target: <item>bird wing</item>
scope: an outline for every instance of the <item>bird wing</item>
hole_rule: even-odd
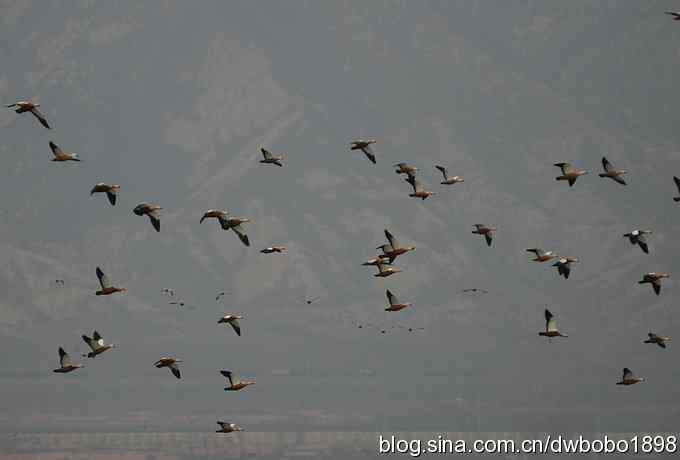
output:
[[[50,141],[49,144],[50,147],[54,156],[57,157],[58,157],[64,154],[63,150],[53,142]]]
[[[111,191],[107,191],[106,194],[108,199],[111,204],[111,205],[115,206],[116,204],[116,197],[117,197],[116,193]]]
[[[238,321],[238,319],[232,319],[230,322],[230,324],[239,337],[240,335],[241,337],[241,330],[240,325]]]
[[[493,237],[492,236],[491,232],[484,234],[486,242],[488,246],[491,246]]]
[[[264,159],[269,161],[270,160],[274,159],[273,158],[272,153],[267,150],[263,148],[260,149]]]
[[[564,175],[565,175],[573,171],[571,164],[566,162],[561,162],[563,163],[556,163],[553,165],[559,167]]]
[[[235,377],[233,372],[226,370],[221,370],[220,373],[221,374],[226,378],[229,380],[231,386],[235,385],[234,384],[234,381],[237,381]]]
[[[392,305],[398,304],[399,302],[395,295],[388,289],[386,290],[386,294],[389,304]]]
[[[107,275],[104,274],[102,270],[98,267],[96,269],[96,274],[99,280],[102,289],[106,289],[111,287],[111,283]]]
[[[384,233],[393,251],[400,247],[399,244],[398,240],[386,229],[385,228]]]
[[[39,121],[45,128],[50,129],[51,129],[50,125],[49,125],[45,116],[35,107],[33,107],[30,111]]]
[[[635,378],[635,376],[633,372],[628,368],[624,368],[623,371],[622,381],[623,380],[629,380]]]
[[[545,254],[544,253],[542,249],[536,248],[529,248],[525,250],[528,252],[534,253],[537,257],[540,257]]]
[[[545,309],[544,312],[545,319],[546,321],[546,331],[549,330],[549,324],[552,319],[555,316],[547,309]]]
[[[371,146],[367,146],[361,149],[362,151],[369,160],[374,164],[376,164],[376,158],[370,147]]]
[[[602,162],[603,168],[605,172],[610,172],[614,169],[613,168],[611,164],[606,158],[607,157],[602,157]]]
[[[161,231],[160,230],[160,210],[156,209],[147,213],[151,223],[157,232]]]
[[[96,348],[95,343],[92,338],[89,337],[85,335],[83,335],[81,336],[83,340],[92,350],[92,351],[96,351]]]
[[[250,246],[250,244],[249,239],[242,226],[241,227],[241,224],[231,227],[231,228],[238,236],[242,243],[246,246]]]
[[[181,377],[180,371],[178,366],[177,363],[173,363],[168,366],[170,369],[173,375],[178,379],[182,378]]]
[[[98,349],[99,348],[104,346],[104,341],[101,335],[95,330],[92,338],[95,343],[96,343]]]
[[[435,168],[439,170],[443,175],[444,180],[446,180],[448,179],[448,175],[447,170],[446,168],[440,165],[435,165]]]
[[[71,359],[68,353],[67,354],[61,346],[59,349],[60,363],[62,368],[65,367],[70,366],[72,363]]]
[[[676,177],[678,176],[673,176],[673,177],[675,184],[679,191],[680,191],[680,178]]]

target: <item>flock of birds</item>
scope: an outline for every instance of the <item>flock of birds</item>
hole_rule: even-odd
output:
[[[361,265],[377,267],[374,277],[386,278],[403,271],[393,266],[397,258],[416,249],[415,246],[403,246],[388,229],[383,232],[388,242],[377,247],[381,252]],[[233,231],[245,246],[250,246],[250,241],[244,227],[251,219],[232,216],[227,210],[209,209],[200,218],[201,225],[206,219],[216,219],[222,229]],[[573,264],[578,262],[579,258],[561,256],[552,251],[539,248],[529,248],[525,250],[534,255],[533,261],[541,263],[553,260],[559,276],[569,279]],[[437,193],[426,189],[417,177],[419,168],[404,162],[395,165],[397,174],[406,175],[405,180],[413,188],[410,197],[425,200]],[[115,348],[116,344],[107,344],[99,332],[95,330],[91,337],[82,334],[82,339],[91,350],[82,357],[93,358]],[[18,101],[5,107],[14,109],[17,114],[30,113],[47,129],[52,129],[44,114],[39,110],[40,104],[30,101]],[[138,216],[147,216],[156,232],[160,232],[161,205],[143,202],[134,207],[133,213]],[[554,179],[558,181],[566,181],[571,188],[580,177],[589,174],[587,170],[574,168],[569,162],[554,163],[562,173]],[[97,266],[95,271],[101,288],[94,293],[99,297],[126,292],[126,288],[113,285],[109,277]],[[558,330],[556,318],[549,310],[544,309],[545,329],[537,334],[548,339],[569,337]],[[610,179],[623,186],[628,185],[623,177],[628,171],[615,168],[604,156],[601,161],[603,170],[598,177]],[[358,139],[351,142],[349,150],[362,152],[371,163],[378,164],[372,146],[378,142],[374,139]],[[650,254],[647,238],[653,231],[636,229],[623,235],[633,245],[637,245],[646,254]],[[227,379],[228,384],[224,391],[238,391],[256,383],[249,380],[241,380],[234,371],[220,370],[221,375]],[[120,186],[116,184],[96,183],[89,195],[104,193],[112,206],[116,205]],[[63,348],[58,348],[60,364],[54,373],[69,373],[83,367],[81,363],[74,363],[70,356]],[[638,284],[651,284],[655,294],[660,295],[662,280],[670,276],[666,273],[649,272],[643,275]],[[53,142],[48,142],[55,162],[82,161],[76,153],[66,151]],[[386,312],[398,312],[412,306],[411,302],[403,302],[388,288],[385,293],[387,300]],[[183,361],[175,357],[162,357],[153,364],[156,368],[168,368],[177,379],[181,378],[179,364]],[[474,224],[472,233],[483,236],[488,246],[492,246],[497,227],[484,224]],[[220,318],[217,323],[228,325],[240,337],[242,315],[230,313]],[[442,175],[441,185],[450,186],[464,182],[464,177],[457,175],[450,176],[447,168],[441,165],[434,165]],[[284,155],[275,155],[261,146],[262,164],[284,167]],[[624,368],[621,380],[616,385],[633,385],[646,380],[637,376],[628,368]],[[645,343],[665,348],[672,338],[649,332]],[[227,433],[244,430],[239,426],[230,422],[218,421],[220,428],[217,432]],[[286,246],[272,246],[261,249],[262,254],[286,253]],[[486,294],[487,290],[479,288],[466,288],[461,292]],[[675,202],[680,201],[680,178],[673,176],[679,195],[672,198]],[[171,288],[163,288],[162,293],[174,298],[176,292]],[[680,21],[680,12],[665,12],[676,20]],[[359,328],[376,327],[370,323],[356,324]],[[393,327],[406,328],[410,331],[425,329],[398,325]],[[185,301],[173,300],[169,304],[185,306]],[[228,292],[219,292],[214,300],[219,301]],[[61,287],[65,285],[64,279],[57,279],[55,285]],[[308,304],[318,301],[319,297],[304,300]],[[379,328],[381,333],[386,333],[385,328]]]

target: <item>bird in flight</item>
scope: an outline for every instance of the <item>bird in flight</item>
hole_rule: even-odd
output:
[[[110,185],[105,183],[97,183],[91,190],[90,194],[91,196],[96,193],[106,193],[108,199],[111,205],[114,206],[116,205],[117,195],[120,189],[120,185],[114,184]]]
[[[179,368],[178,363],[182,362],[182,360],[176,358],[168,357],[163,357],[154,363],[155,368],[161,368],[165,367],[169,368],[172,373],[178,380],[181,376]]]
[[[276,156],[266,149],[260,146],[260,150],[264,158],[259,163],[268,164],[274,164],[280,167],[284,166],[282,162],[284,159],[284,155],[280,155]]]
[[[284,246],[271,246],[273,247],[268,247],[261,250],[260,252],[264,254],[281,253],[286,252],[287,248]]]
[[[552,251],[545,251],[539,248],[530,248],[525,250],[528,252],[534,253],[536,257],[532,260],[536,262],[544,262],[548,261],[557,257],[557,255]]]
[[[489,291],[483,289],[477,288],[467,288],[460,291],[466,293],[470,292],[475,293],[479,292],[480,293],[487,294]]]
[[[569,337],[559,332],[557,326],[556,321],[553,314],[547,309],[545,309],[544,313],[546,325],[545,326],[545,331],[539,332],[538,335],[548,337],[550,342],[553,337]]]
[[[440,165],[436,165],[435,168],[441,172],[443,176],[443,181],[439,184],[444,185],[454,185],[458,183],[464,182],[463,176],[449,176],[446,168]]]
[[[234,432],[245,431],[241,427],[233,423],[226,422],[222,421],[217,421],[216,423],[222,428],[218,430],[215,431],[218,433],[229,433]]]
[[[553,165],[560,168],[563,175],[555,177],[557,181],[568,181],[570,187],[573,186],[576,181],[579,177],[589,173],[585,170],[577,170],[572,167],[570,163],[564,162],[560,163],[556,163]]]
[[[599,174],[599,177],[604,178],[609,178],[622,185],[627,185],[626,181],[621,177],[627,173],[627,171],[622,169],[620,170],[614,168],[608,160],[604,157],[602,157],[602,162],[603,168],[605,172]]]
[[[98,355],[103,353],[117,346],[114,344],[106,344],[100,334],[95,330],[92,337],[89,337],[83,334],[82,337],[83,341],[90,347],[92,351],[88,353],[83,355],[83,357],[94,358]]]
[[[374,164],[376,164],[376,158],[371,147],[371,145],[376,143],[377,141],[373,139],[367,140],[359,139],[351,142],[350,150],[361,150],[370,161]]]
[[[409,175],[405,179],[405,181],[412,185],[413,193],[409,194],[410,197],[420,198],[423,201],[429,197],[436,194],[436,192],[429,191],[425,189],[421,182],[417,180],[414,176]]]
[[[128,290],[125,288],[119,288],[112,285],[107,275],[104,274],[100,267],[96,267],[96,274],[98,278],[100,283],[101,289],[95,292],[96,296],[105,295],[109,295],[120,292],[125,292]]]
[[[81,364],[73,364],[69,354],[65,352],[63,348],[59,347],[58,351],[60,360],[60,367],[52,371],[58,373],[68,373],[83,367],[85,367]]]
[[[30,101],[18,101],[18,102],[5,106],[8,108],[15,108],[15,113],[19,114],[29,112],[36,117],[36,118],[46,129],[51,129],[46,118],[39,110],[40,105]]]
[[[623,235],[623,237],[627,237],[632,245],[638,245],[645,254],[649,254],[648,244],[645,235],[651,234],[653,232],[649,230],[639,230],[637,229]]]
[[[243,319],[243,316],[231,314],[228,314],[219,319],[218,324],[229,324],[234,330],[238,336],[241,336],[241,329],[239,321],[241,319]]]
[[[223,230],[231,230],[236,233],[239,238],[244,245],[248,247],[250,244],[248,236],[243,228],[242,224],[250,222],[251,219],[234,217],[219,221]]]
[[[79,159],[77,154],[73,153],[67,152],[63,150],[53,142],[49,141],[49,145],[52,151],[54,158],[51,160],[55,162],[60,162],[73,161],[80,162],[81,160]]]
[[[481,224],[474,224],[475,230],[472,231],[473,234],[483,235],[485,239],[488,246],[492,246],[493,236],[497,229],[496,227],[488,226]]]
[[[388,303],[388,307],[384,311],[394,312],[399,311],[406,308],[411,306],[413,304],[409,303],[400,302],[396,296],[388,289],[386,291],[386,295]]]
[[[133,214],[140,216],[147,215],[152,225],[157,232],[160,232],[160,212],[163,208],[158,205],[142,202],[136,206],[133,210]]]
[[[657,334],[650,332],[648,334],[648,339],[644,341],[644,343],[655,344],[656,344],[660,347],[665,349],[667,345],[665,344],[670,341],[671,341],[671,337],[657,335]]]
[[[571,264],[574,263],[579,262],[579,258],[565,257],[561,257],[552,265],[557,268],[558,274],[566,279],[568,279],[570,275],[571,269]]]
[[[644,275],[642,280],[638,281],[638,284],[651,284],[656,295],[660,295],[661,283],[664,278],[669,278],[669,274],[665,273],[650,272]]]
[[[224,388],[225,391],[238,391],[248,386],[257,383],[254,381],[250,381],[240,380],[234,372],[226,370],[221,370],[220,372],[224,377],[228,379],[229,383],[229,386]]]
[[[645,378],[636,377],[632,371],[628,368],[624,368],[623,373],[622,380],[616,383],[619,385],[633,385],[645,381]]]

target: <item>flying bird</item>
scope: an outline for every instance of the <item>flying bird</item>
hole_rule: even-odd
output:
[[[416,249],[415,246],[402,246],[393,234],[385,228],[384,233],[386,238],[389,244],[379,246],[375,249],[381,249],[385,258],[386,256],[391,264],[398,256],[399,256],[407,253]],[[385,265],[385,263],[379,263],[379,262],[374,265]]]
[[[464,289],[460,292],[466,293],[470,292],[474,293],[478,293],[477,292],[485,294],[489,292],[489,291],[483,289],[477,288],[467,288],[465,289]]]
[[[645,378],[636,377],[633,373],[629,368],[624,368],[623,373],[622,380],[616,383],[619,385],[633,385],[645,381]]]
[[[400,302],[394,294],[388,289],[386,291],[386,295],[388,303],[388,307],[384,310],[391,312],[395,311],[399,311],[406,308],[411,306],[411,303],[406,303]]]
[[[224,377],[228,379],[230,386],[224,388],[225,391],[238,391],[248,386],[257,383],[254,381],[250,381],[240,380],[234,372],[226,370],[221,370],[220,372]]]
[[[552,265],[557,268],[558,274],[562,276],[566,279],[568,279],[570,275],[571,269],[571,264],[574,263],[579,262],[579,258],[565,257],[561,257]]]
[[[492,245],[493,236],[497,229],[496,227],[487,226],[482,224],[474,224],[475,230],[471,231],[474,234],[484,235],[486,242],[489,247]]]
[[[58,350],[60,361],[60,367],[52,371],[58,373],[68,373],[83,367],[85,367],[81,364],[73,364],[71,359],[68,353],[67,354],[61,346]]]
[[[219,319],[218,324],[229,324],[234,330],[238,336],[241,336],[241,330],[239,320],[244,318],[243,316],[231,314],[228,314]]]
[[[133,214],[140,216],[146,215],[149,219],[154,228],[158,232],[160,232],[160,212],[163,208],[159,205],[142,202],[136,206],[133,210]]]
[[[221,297],[225,296],[227,293],[223,291],[218,293],[215,299],[217,301],[219,301]]]
[[[90,347],[92,351],[86,354],[83,354],[83,357],[94,358],[98,355],[103,353],[117,346],[114,344],[106,344],[100,334],[95,330],[92,337],[88,337],[87,335],[82,335],[83,341]]]
[[[554,337],[569,337],[563,334],[558,330],[557,326],[556,321],[553,314],[547,309],[545,309],[544,314],[546,323],[545,327],[545,331],[539,332],[538,335],[548,337],[550,341]]]
[[[384,255],[380,255],[366,261],[366,262],[362,263],[362,266],[368,266],[387,265],[391,264],[389,257]],[[377,249],[381,249],[384,251],[389,250],[390,245],[386,244],[378,247]]]
[[[351,142],[350,150],[361,150],[372,163],[376,165],[376,158],[371,147],[371,145],[376,143],[377,141],[373,139],[367,140],[358,139]]]
[[[443,176],[443,181],[439,184],[444,185],[454,185],[457,183],[465,182],[462,176],[449,176],[447,169],[443,166],[439,165],[435,165],[435,168],[441,172]]]
[[[616,182],[622,185],[627,185],[625,181],[622,177],[624,175],[628,172],[622,169],[620,170],[615,169],[608,160],[604,157],[602,157],[602,162],[603,168],[605,172],[599,174],[599,177],[604,178],[610,178]]]
[[[260,252],[264,254],[281,253],[286,252],[287,248],[284,246],[271,246],[273,247],[268,247],[261,250]]]
[[[661,285],[661,281],[665,278],[669,278],[669,274],[663,273],[650,272],[644,275],[642,280],[638,281],[638,284],[651,284],[656,295],[660,295]]]
[[[177,379],[181,379],[180,369],[179,371],[178,363],[182,362],[182,360],[174,358],[168,357],[163,357],[154,363],[155,368],[161,368],[165,367],[169,368],[172,373]]]
[[[638,245],[646,255],[649,253],[648,244],[645,235],[653,233],[649,230],[637,230],[637,229],[625,234],[624,233],[623,237],[627,237],[632,245]]]
[[[284,155],[275,156],[269,151],[261,147],[260,150],[264,158],[259,162],[265,164],[274,164],[282,168],[283,164]]]
[[[664,336],[660,336],[654,333],[650,332],[648,334],[648,339],[643,342],[645,343],[656,344],[660,347],[665,349],[667,345],[665,344],[670,341],[671,341],[671,337]]]
[[[309,305],[310,305],[320,299],[320,297],[318,296],[311,298],[305,300],[306,304]]]
[[[207,218],[215,218],[221,223],[227,219],[228,214],[229,214],[227,210],[210,209],[205,211],[203,215],[200,220],[201,225]]]
[[[114,206],[116,205],[117,194],[120,189],[120,185],[114,184],[111,185],[103,183],[97,183],[91,190],[90,194],[91,196],[97,193],[106,193],[108,199],[111,205]]]
[[[56,286],[63,287],[65,286],[65,281],[62,279],[57,279],[55,280],[54,281]]]
[[[423,201],[429,197],[436,194],[435,192],[429,191],[425,189],[421,182],[416,179],[415,176],[409,176],[404,180],[411,185],[413,189],[413,193],[409,194],[410,197],[420,198]]]
[[[244,245],[249,247],[250,245],[249,239],[243,228],[242,224],[250,222],[250,219],[244,218],[233,217],[225,220],[220,221],[223,230],[231,230],[236,233],[239,238]]]
[[[49,145],[52,151],[54,158],[51,160],[55,162],[61,162],[72,161],[81,162],[77,154],[64,151],[58,146],[54,142],[50,141]]]
[[[160,291],[164,294],[166,294],[169,296],[173,297],[175,294],[175,290],[171,288],[164,288]]]
[[[18,101],[18,102],[5,106],[8,108],[15,108],[15,113],[19,114],[29,112],[36,117],[36,118],[46,129],[52,129],[48,123],[46,118],[39,110],[40,105],[30,101]]]
[[[119,288],[112,285],[108,276],[104,274],[100,267],[96,267],[96,274],[99,280],[100,286],[102,288],[94,293],[98,296],[103,295],[109,295],[120,292],[125,292],[128,290],[125,288]]]
[[[233,423],[230,423],[222,421],[217,421],[216,423],[222,428],[218,430],[215,431],[218,433],[229,433],[234,432],[245,431],[241,427]]]
[[[557,257],[557,255],[552,251],[545,251],[539,248],[530,248],[525,250],[528,252],[534,253],[536,257],[532,260],[536,262],[544,262],[548,261]]]
[[[559,163],[555,163],[554,165],[560,168],[562,172],[562,175],[556,177],[556,180],[561,181],[568,181],[570,187],[574,185],[575,182],[579,177],[589,173],[585,170],[577,170],[572,167],[570,163],[564,162]]]

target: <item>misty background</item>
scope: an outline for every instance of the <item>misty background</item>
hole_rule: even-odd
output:
[[[109,2],[76,1],[56,4],[28,1],[3,1],[0,7],[0,100],[5,104],[35,97],[54,129],[44,130],[31,115],[0,112],[2,170],[0,184],[0,431],[7,432],[212,432],[217,419],[231,420],[251,431],[572,431],[659,432],[676,430],[680,419],[680,351],[673,341],[666,350],[642,343],[649,331],[678,337],[679,217],[672,176],[680,174],[680,66],[680,26],[662,12],[679,7],[673,1],[481,1]],[[374,268],[360,266],[384,242],[385,227],[416,250],[395,261],[404,272],[383,280],[373,278]],[[250,249],[213,222],[197,223],[207,208],[223,208],[249,219]],[[529,246],[581,258],[566,281],[548,264],[530,263]],[[391,166],[401,160],[420,167],[419,179],[438,194],[423,202],[408,197],[410,188]],[[91,361],[79,357],[87,348],[79,336],[95,329],[119,347]],[[231,369],[258,384],[234,395],[224,392],[219,369]],[[163,206],[160,234],[131,210],[142,200]],[[617,167],[629,169],[627,188],[597,176],[603,154]],[[549,342],[538,336],[547,306],[569,338]],[[559,160],[591,171],[571,188],[555,179]],[[59,345],[87,367],[67,375],[54,375]],[[122,185],[117,206],[111,207],[104,196],[89,197],[89,189],[98,181]],[[97,298],[96,265],[128,293]],[[347,147],[350,139],[376,138],[377,166]],[[669,271],[660,296],[636,282],[648,271]],[[636,228],[652,229],[648,256],[621,235]],[[181,381],[151,364],[163,355],[183,358]],[[51,163],[50,140],[82,157],[83,163]],[[259,144],[287,156],[284,168],[259,164]],[[384,313],[386,287],[414,307],[398,313]],[[216,322],[224,313],[243,313],[242,338]],[[476,222],[499,227],[492,248],[470,230]],[[614,386],[627,366],[648,381],[629,389]],[[464,184],[443,188],[435,163],[465,177]],[[425,327],[424,331],[357,329],[356,323]],[[177,308],[160,292],[170,286],[191,308]],[[257,251],[269,245],[287,245],[289,254],[266,256]],[[472,286],[489,290],[485,296],[460,293]],[[216,303],[216,293],[231,292]]]

